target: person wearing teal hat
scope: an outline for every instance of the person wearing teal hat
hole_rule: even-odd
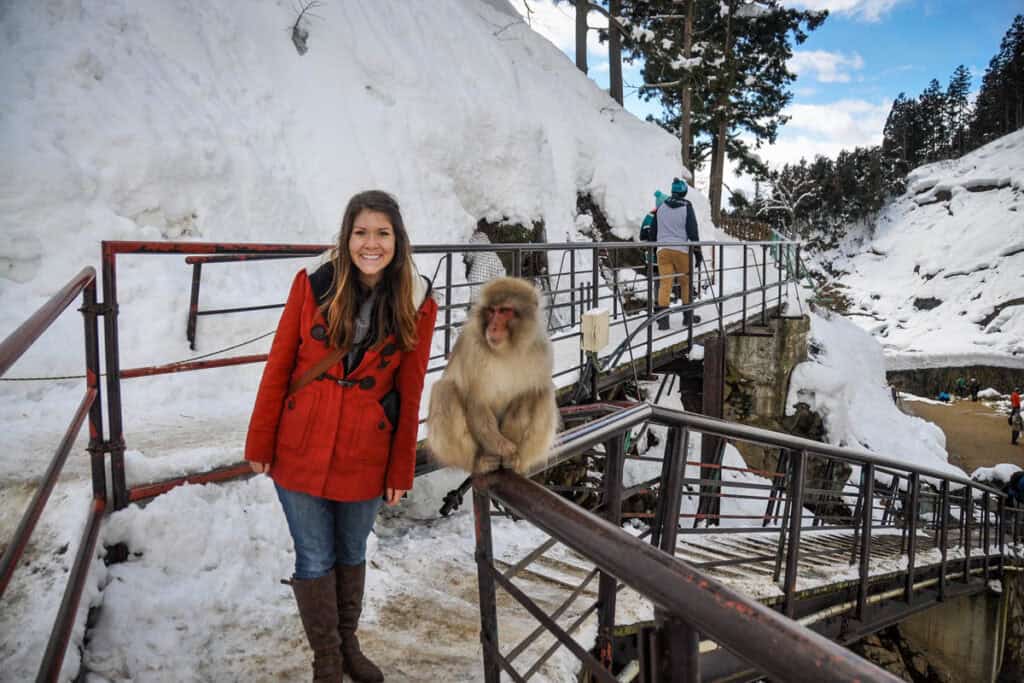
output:
[[[656,217],[657,211],[668,196],[659,189],[654,192],[656,206],[645,217],[642,222],[640,232],[640,241],[657,241],[657,226]],[[645,260],[649,258],[649,254],[645,254]]]
[[[688,306],[691,302],[694,265],[699,266],[702,259],[699,246],[692,247],[695,264],[691,262],[691,247],[681,243],[700,241],[698,226],[693,208],[685,198],[688,188],[686,181],[677,177],[673,179],[671,187],[672,193],[657,210],[655,220],[658,230],[656,241],[673,245],[658,247],[657,256],[659,278],[658,297],[656,310],[663,310],[669,306],[674,281],[679,283],[682,303]],[[684,326],[700,321],[700,317],[694,317],[691,310],[684,310]],[[664,316],[658,320],[659,329],[669,329],[669,316]]]

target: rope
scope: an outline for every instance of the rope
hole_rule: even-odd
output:
[[[216,350],[209,353],[173,362],[168,364],[170,366],[181,365],[213,356],[230,351],[255,342],[274,334],[276,330],[272,330],[258,336],[231,346]],[[0,381],[10,382],[33,381],[55,381],[86,378],[86,375],[82,375],[35,377],[26,377],[0,378]],[[100,373],[101,378],[108,373]]]

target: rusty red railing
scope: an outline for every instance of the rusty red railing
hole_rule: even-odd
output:
[[[93,504],[78,549],[37,677],[37,681],[57,681],[78,610],[83,589],[95,552],[100,520],[106,508],[106,485],[103,462],[102,414],[99,381],[99,352],[97,316],[102,312],[96,301],[96,273],[92,267],[85,267],[0,344],[0,375],[4,374],[42,335],[81,294],[85,336],[86,391],[7,547],[0,561],[0,600],[5,594],[65,464],[74,442],[87,416],[89,420],[93,494]]]

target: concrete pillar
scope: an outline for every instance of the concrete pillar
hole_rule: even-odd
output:
[[[957,680],[982,683],[995,681],[1000,667],[1005,637],[1006,612],[1004,595],[991,591],[954,599],[914,615],[900,623],[899,630],[909,644],[937,663]]]

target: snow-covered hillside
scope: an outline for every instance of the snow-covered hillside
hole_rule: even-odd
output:
[[[591,194],[620,236],[629,236],[652,205],[652,191],[681,173],[677,140],[628,113],[574,67],[557,48],[529,28],[506,0],[370,0],[322,3],[308,21],[310,51],[300,57],[287,30],[297,17],[292,0],[259,0],[244,5],[225,1],[106,0],[98,2],[8,3],[0,14],[0,79],[6,88],[0,110],[0,232],[6,240],[0,259],[0,333],[6,333],[85,264],[98,264],[100,240],[168,239],[324,243],[333,239],[346,201],[354,192],[378,186],[397,195],[416,243],[464,242],[480,218],[526,224],[541,219],[552,242],[576,238],[577,193]],[[187,309],[188,273],[179,259],[133,259],[118,267],[123,303],[158,301],[166,316],[146,315],[144,332],[125,324],[121,347],[141,361],[170,361],[183,355],[182,317]],[[203,282],[224,306],[279,298],[296,264],[282,266],[209,268]],[[37,374],[80,370],[79,358],[60,358],[66,336],[58,333],[18,368]],[[248,315],[219,320],[207,349],[266,330],[273,316]],[[711,226],[706,199],[692,192],[703,227]],[[78,333],[79,321],[61,323],[68,336]]]
[[[1024,368],[1024,131],[1014,132],[956,160],[935,163],[915,169],[908,178],[908,192],[885,208],[879,218],[872,239],[855,234],[834,253],[824,255],[841,274],[839,279],[853,300],[851,319],[874,335],[885,347],[888,369],[976,365]]]

